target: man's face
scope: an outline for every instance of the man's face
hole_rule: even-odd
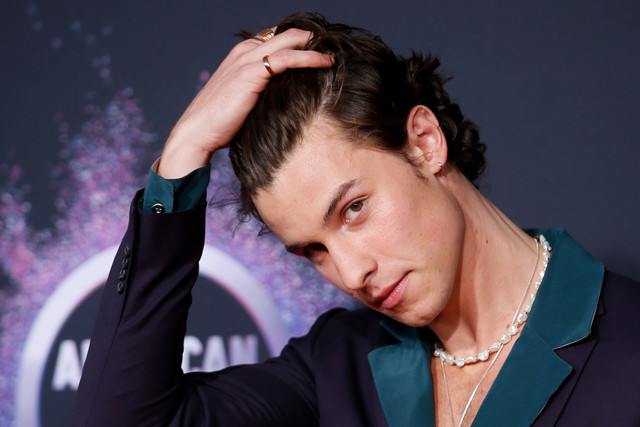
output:
[[[356,146],[325,122],[318,122],[311,126],[304,139],[277,173],[271,187],[259,191],[254,201],[262,219],[293,253],[308,258],[321,274],[337,287],[372,308],[410,326],[423,326],[430,323],[443,309],[451,297],[459,270],[464,230],[462,214],[455,198],[436,176],[420,171],[401,157],[369,146]]]

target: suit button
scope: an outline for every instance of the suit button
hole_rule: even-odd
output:
[[[118,294],[122,294],[123,293],[125,288],[125,284],[124,281],[119,281],[117,284],[116,290]]]
[[[122,265],[121,263],[122,269],[126,269],[127,268],[129,264],[129,260],[128,258],[124,258],[122,261]]]
[[[118,279],[121,281],[125,279],[126,277],[127,271],[125,269],[121,269],[119,273]]]
[[[151,208],[154,214],[162,214],[165,212],[165,208],[163,204],[159,203],[155,203]]]
[[[131,253],[131,249],[130,245],[127,244],[124,249],[124,257],[127,258],[129,257]]]

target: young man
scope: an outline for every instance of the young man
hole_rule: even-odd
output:
[[[611,422],[626,426],[640,423],[640,397],[634,388],[639,378],[630,357],[617,357],[635,348],[634,339],[640,331],[635,308],[640,301],[638,284],[607,272],[560,229],[524,232],[477,191],[473,183],[484,167],[484,149],[475,126],[466,120],[444,91],[436,60],[416,55],[408,59],[398,58],[377,36],[325,21],[319,15],[290,17],[273,30],[266,30],[236,46],[178,121],[144,192],[135,197],[130,223],[104,294],[80,388],[75,421],[77,425],[189,425],[358,426],[471,425],[578,425]],[[279,357],[258,365],[235,367],[216,373],[181,373],[181,344],[204,235],[204,196],[211,154],[227,145],[242,188],[242,210],[261,219],[293,253],[306,257],[333,284],[369,306],[359,311],[334,310],[320,317],[307,336],[291,340]]]

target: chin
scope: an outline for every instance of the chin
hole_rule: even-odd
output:
[[[421,328],[429,325],[431,321],[429,320],[417,319],[413,320],[414,319],[407,321],[398,320],[402,323],[409,326],[416,328]]]
[[[392,313],[388,313],[382,312],[386,315],[401,323],[411,327],[417,328],[421,328],[430,324],[433,320],[433,318],[421,315],[414,315],[409,313],[405,313],[397,315],[395,315]]]

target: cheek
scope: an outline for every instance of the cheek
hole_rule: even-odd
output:
[[[455,198],[442,188],[432,186],[423,193],[418,192],[405,198],[410,201],[386,219],[388,225],[384,228],[388,242],[395,241],[406,251],[409,247],[414,256],[420,253],[434,269],[441,272],[455,270],[462,251],[465,224],[462,212]]]
[[[388,238],[392,237],[394,240],[401,236],[409,235],[415,232],[415,228],[417,224],[416,220],[420,218],[419,211],[421,209],[410,196],[401,193],[393,195],[385,200],[375,207],[375,211],[372,216],[372,225],[377,231],[376,236],[381,237],[380,240],[383,242]]]
[[[442,208],[438,220],[434,223],[430,229],[431,234],[430,239],[435,251],[432,249],[431,255],[437,259],[437,268],[439,273],[446,275],[443,279],[449,282],[455,280],[458,274],[460,266],[464,244],[465,226],[464,217],[460,208],[456,201],[452,198],[445,198],[442,202]]]
[[[441,207],[431,200],[420,199],[419,195],[406,193],[394,198],[382,206],[375,222],[376,234],[374,238],[378,247],[382,249],[391,249],[400,250],[399,254],[407,253],[407,249],[411,248],[415,257],[417,251],[423,252],[434,244],[438,245],[445,233],[446,226],[442,223]],[[436,205],[435,209],[432,205]]]

